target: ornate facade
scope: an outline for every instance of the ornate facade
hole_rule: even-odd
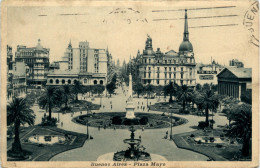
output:
[[[139,50],[136,59],[138,70],[138,75],[141,83],[145,85],[147,84],[158,85],[167,85],[170,81],[175,82],[179,85],[195,86],[196,82],[195,75],[195,60],[193,51],[193,47],[189,40],[188,24],[187,17],[187,10],[185,10],[185,19],[183,41],[180,45],[179,52],[172,50],[165,53],[161,52],[159,47],[155,52],[153,49],[152,42],[152,38],[148,35],[145,45],[145,49],[144,49],[142,54],[140,54]]]
[[[28,48],[25,46],[18,45],[17,48],[17,50],[15,54],[15,62],[24,62],[29,68],[29,75],[27,79],[27,84],[29,85],[33,85],[37,87],[41,87],[41,86],[46,84],[48,72],[49,70],[49,49],[45,48],[42,47],[40,43],[40,39],[38,40],[38,44],[36,47]]]

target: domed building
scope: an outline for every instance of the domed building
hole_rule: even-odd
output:
[[[152,38],[147,34],[147,39],[145,44],[145,48],[142,54],[138,51],[136,59],[139,79],[142,84],[147,85],[145,84],[160,85],[167,85],[171,81],[177,83],[178,85],[182,85],[195,86],[196,82],[195,73],[195,67],[196,65],[193,50],[193,46],[189,40],[188,23],[187,10],[185,10],[185,18],[183,40],[179,47],[179,53],[173,50],[163,53],[158,47],[156,51],[153,51]]]

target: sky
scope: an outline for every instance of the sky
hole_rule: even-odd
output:
[[[246,12],[249,8],[253,1],[227,1],[220,3],[216,1],[208,1],[203,3],[191,2],[179,2],[181,1],[169,2],[165,1],[160,3],[144,3],[141,5],[136,2],[132,2],[127,4],[120,3],[95,5],[95,4],[67,6],[56,7],[51,5],[49,6],[12,6],[7,8],[7,44],[13,47],[15,53],[17,45],[24,45],[28,47],[33,47],[37,45],[38,39],[41,39],[42,46],[46,48],[50,48],[50,61],[60,61],[71,39],[73,48],[77,48],[80,41],[88,41],[91,48],[108,48],[110,52],[115,60],[119,59],[128,61],[130,56],[136,56],[138,49],[142,52],[145,46],[145,42],[148,34],[150,35],[153,41],[153,50],[160,48],[162,52],[166,52],[170,50],[174,50],[178,52],[179,46],[183,40],[184,22],[184,9],[188,9],[188,21],[190,42],[192,43],[194,51],[195,59],[197,63],[209,63],[211,58],[224,65],[228,65],[229,60],[233,59],[237,59],[244,62],[245,67],[250,67],[252,62],[256,57],[257,47],[249,43],[251,34],[243,24],[244,17]]]

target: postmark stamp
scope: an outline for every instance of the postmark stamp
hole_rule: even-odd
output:
[[[246,12],[244,16],[243,23],[244,27],[250,32],[251,36],[250,43],[256,46],[257,47],[259,47],[259,43],[258,30],[258,19],[259,7],[259,3],[260,2],[256,1],[252,3]]]

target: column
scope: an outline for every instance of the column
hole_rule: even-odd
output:
[[[242,84],[238,83],[239,87],[238,92],[238,99],[241,100],[241,85]]]

